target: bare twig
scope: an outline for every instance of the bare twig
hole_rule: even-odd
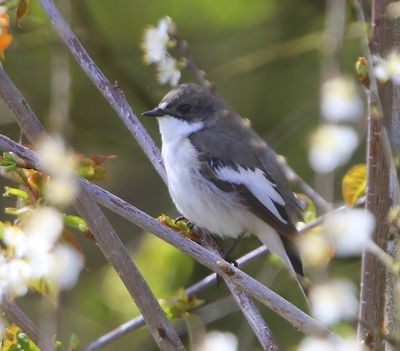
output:
[[[253,301],[246,292],[245,292],[230,280],[225,280],[225,282],[232,295],[242,312],[264,350],[273,351],[278,351],[279,349],[278,345],[271,331]],[[221,256],[221,251],[215,240],[211,234],[204,230],[199,230],[201,245],[217,255]]]
[[[97,52],[96,58],[106,67],[108,72],[110,72],[117,77],[118,83],[125,87],[128,91],[134,95],[149,109],[154,107],[155,102],[144,86],[141,86],[139,82],[132,77],[132,73],[120,65],[115,58],[115,54],[108,44],[107,39],[103,32],[101,27],[96,20],[90,10],[88,2],[82,1],[72,1],[72,6],[74,9],[74,20],[77,20],[83,27],[88,37],[90,37],[89,50]]]
[[[166,183],[166,175],[159,149],[158,148],[137,117],[128,103],[122,90],[117,86],[111,83],[99,69],[95,63],[88,54],[63,18],[52,0],[40,0],[41,4],[59,35],[76,59],[82,68],[95,85],[117,113],[123,122],[136,139],[147,156],[164,181]]]
[[[76,201],[76,208],[88,223],[91,231],[94,235],[99,246],[105,256],[113,266],[121,278],[142,313],[152,335],[159,347],[163,350],[185,350],[176,333],[168,321],[163,311],[143,278],[131,260],[129,254],[111,225],[90,195],[89,195],[83,187]],[[41,137],[45,134],[44,130],[39,121],[18,90],[3,69],[0,69],[0,98],[6,105],[14,113],[18,123],[24,133],[33,144]]]
[[[277,155],[277,160],[281,166],[286,176],[290,182],[294,185],[298,186],[300,190],[310,198],[312,199],[318,209],[319,208],[323,212],[327,212],[332,209],[332,205],[327,201],[315,190],[306,182],[289,166],[284,157]]]
[[[209,80],[206,79],[206,75],[205,71],[198,68],[189,52],[189,44],[179,35],[176,25],[170,31],[171,37],[176,40],[176,48],[179,54],[184,58],[186,62],[186,66],[192,73],[195,77],[199,84],[208,89],[212,89],[212,85]]]
[[[161,224],[156,220],[142,211],[113,194],[100,187],[80,178],[80,183],[99,203],[145,230],[154,234],[158,237],[195,259],[200,263],[222,276],[226,280],[231,281],[254,298],[271,309],[291,323],[294,327],[306,334],[330,338],[337,340],[339,338],[305,313],[259,282],[242,271],[223,260],[217,255]],[[34,152],[14,142],[10,139],[4,136],[0,135],[0,150],[11,150],[21,157],[26,158],[32,162],[37,169],[41,169]]]
[[[3,297],[2,301],[0,304],[0,309],[1,313],[5,316],[5,318],[9,323],[13,323],[19,326],[23,332],[27,334],[30,339],[39,347],[41,351],[50,351],[54,349],[54,344],[55,340],[46,340],[45,336],[41,332],[39,329],[19,307],[13,302]]]
[[[142,316],[138,316],[131,320],[126,322],[109,332],[103,335],[99,338],[93,342],[88,345],[83,351],[93,351],[101,348],[125,334],[132,331],[133,331],[146,325]],[[216,284],[217,280],[217,276],[214,272],[190,287],[186,289],[186,294],[191,297],[200,292],[211,286]],[[245,255],[237,260],[238,266],[240,268],[244,266],[258,258],[270,252],[265,246],[261,246]]]
[[[55,6],[53,0],[41,0],[42,5],[60,36],[83,69],[96,86],[109,102],[143,149],[154,166],[166,183],[166,176],[159,150],[142,125],[127,102],[122,90],[110,83],[88,54],[63,18]],[[186,58],[188,67],[193,73],[200,84],[210,88],[210,83],[205,78],[205,73],[198,68],[189,54],[187,43],[176,34],[178,50]],[[305,193],[312,198],[321,209],[325,211],[330,208],[328,203],[319,195],[300,177],[290,168],[290,173],[296,175],[296,182]]]
[[[389,135],[395,123],[399,95],[394,93],[392,84],[378,85],[371,65],[369,72],[370,84],[367,93],[369,110],[368,117],[368,155],[367,159],[368,169],[367,199],[366,206],[375,216],[377,225],[373,234],[373,242],[385,252],[390,245],[395,246],[396,239],[391,237],[387,216],[392,201],[398,199],[398,194],[393,193],[390,185],[396,183],[396,191],[398,191],[398,180],[393,168],[390,147],[387,146],[385,125],[389,127]],[[359,338],[375,349],[383,348],[382,338],[375,332],[384,330],[391,334],[395,333],[397,329],[397,323],[395,315],[396,297],[394,276],[390,275],[384,264],[372,252],[364,251],[362,259],[360,308],[359,320],[365,322],[358,325],[358,332]],[[372,1],[371,8],[372,35],[370,43],[368,33],[364,32],[363,40],[364,50],[370,64],[373,63],[372,54],[384,55],[393,48],[397,38],[394,34],[393,25],[399,25],[398,19],[390,21],[385,13],[387,3],[380,1]],[[361,1],[353,0],[360,23],[365,23],[365,16]],[[387,345],[387,350],[391,347]]]

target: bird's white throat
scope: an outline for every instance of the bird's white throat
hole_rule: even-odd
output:
[[[203,122],[200,121],[191,123],[171,116],[165,116],[157,118],[162,139],[163,144],[170,142],[177,138],[184,138],[195,132],[200,130],[203,126]]]

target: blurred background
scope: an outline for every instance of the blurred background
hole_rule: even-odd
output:
[[[309,136],[320,121],[319,103],[325,22],[325,5],[323,1],[305,0],[290,1],[268,0],[201,0],[149,0],[63,0],[56,3],[89,53],[108,78],[122,88],[137,115],[156,106],[169,87],[158,85],[154,67],[144,65],[140,45],[145,28],[150,24],[155,25],[160,18],[168,14],[176,24],[181,37],[188,41],[193,59],[215,85],[217,93],[223,96],[239,114],[251,120],[254,127],[277,152],[285,156],[292,167],[311,184],[315,184],[314,174],[308,163]],[[30,11],[19,27],[12,26],[13,43],[6,53],[5,68],[43,123],[50,129],[61,123],[64,137],[76,152],[88,155],[117,155],[116,159],[107,162],[108,180],[99,184],[155,217],[163,213],[173,216],[178,215],[169,198],[166,187],[122,122],[62,45],[37,1],[32,1]],[[122,284],[92,241],[76,234],[86,258],[86,267],[76,287],[62,295],[58,312],[58,338],[65,341],[74,332],[83,346],[139,313]],[[173,248],[113,214],[107,213],[157,297],[172,297],[179,287],[188,287],[210,272]],[[239,350],[256,350],[260,348],[249,327],[225,288],[214,287],[198,295],[206,303],[189,317],[189,324],[194,328],[214,329],[233,332],[240,339]],[[248,272],[294,303],[306,308],[296,286],[276,264],[264,257],[246,268]],[[361,54],[360,34],[350,5],[346,11],[344,40],[340,58],[342,71],[354,77],[354,63]],[[260,307],[269,325],[283,349],[291,350],[302,337],[288,323],[265,308]],[[145,329],[127,335],[106,347],[105,350],[155,350],[156,346]],[[38,296],[30,296],[17,301],[35,321],[40,321],[43,307]],[[0,105],[0,128],[2,133],[17,140],[19,131],[10,114]],[[331,269],[333,275],[344,272],[357,282],[359,273],[359,261],[335,262]],[[238,257],[259,245],[256,239],[248,238],[234,254]],[[160,140],[156,123],[152,120],[142,120],[158,144]],[[335,192],[340,200],[340,171],[334,176]],[[195,82],[190,72],[184,71],[182,82]],[[176,322],[182,334],[187,334],[187,324]],[[361,144],[356,159],[365,153]],[[12,200],[2,199],[2,207],[8,205]],[[222,246],[229,247],[229,241],[223,241]]]

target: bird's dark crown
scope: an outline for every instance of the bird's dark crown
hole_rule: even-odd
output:
[[[160,103],[158,107],[150,111],[144,113],[143,115],[156,117],[171,116],[190,122],[201,121],[208,119],[215,115],[218,110],[222,107],[223,103],[220,99],[205,88],[195,84],[183,84],[178,86],[166,94]]]

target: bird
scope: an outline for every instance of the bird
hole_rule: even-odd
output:
[[[276,154],[252,128],[249,122],[236,113],[223,98],[206,88],[196,84],[189,83],[176,86],[164,96],[158,106],[151,110],[142,113],[143,117],[157,117],[162,144],[161,152],[167,176],[168,189],[173,202],[180,213],[191,223],[206,230],[216,236],[236,238],[244,234],[254,234],[272,252],[278,256],[283,264],[299,284],[301,291],[305,294],[303,281],[304,271],[296,243],[299,234],[294,223],[302,217],[302,206],[290,188],[289,183],[281,166],[276,159]]]

